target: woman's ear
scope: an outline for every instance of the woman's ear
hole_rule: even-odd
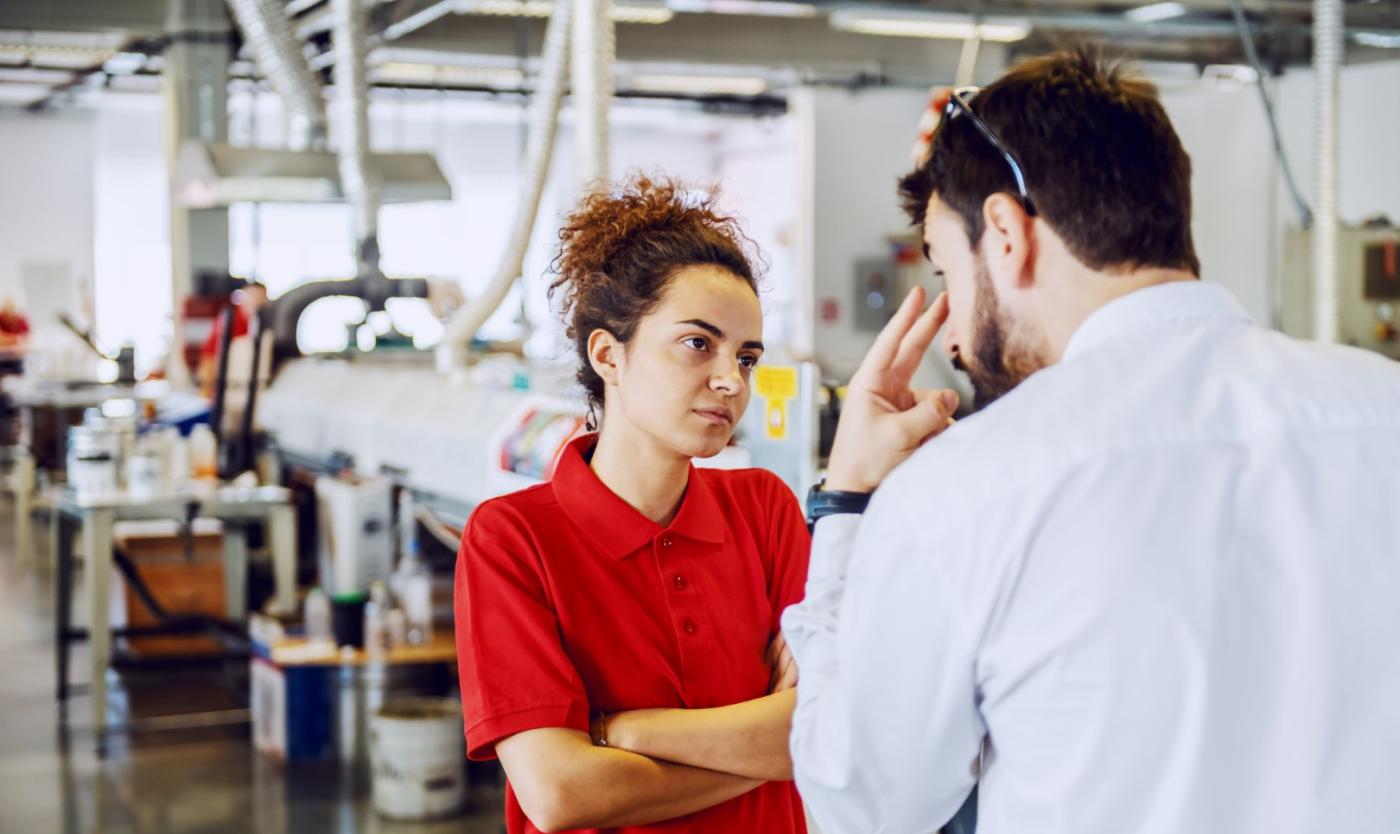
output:
[[[587,345],[590,365],[607,386],[616,386],[618,382],[619,370],[618,366],[623,354],[622,345],[610,331],[601,328],[595,330],[590,334]]]

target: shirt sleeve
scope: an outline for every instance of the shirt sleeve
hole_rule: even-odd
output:
[[[540,575],[539,564],[520,522],[493,502],[479,507],[464,532],[456,566],[454,604],[458,665],[468,757],[479,760],[494,759],[496,742],[522,731],[547,727],[562,727],[588,732],[589,707],[582,681],[561,642],[558,620]]]
[[[816,528],[805,598],[783,615],[783,632],[801,670],[791,743],[796,784],[818,828],[825,834],[861,834],[874,831],[933,831],[952,817],[976,782],[973,768],[985,731],[976,703],[974,645],[962,628],[955,601],[937,571],[938,554],[893,495],[878,492],[864,516],[840,515],[823,518]]]
[[[775,634],[779,627],[780,618],[785,609],[799,601],[803,596],[811,550],[811,540],[800,504],[784,482],[774,476],[766,480],[768,493],[766,502],[773,510],[767,545],[770,562],[768,594],[773,617],[772,628]]]

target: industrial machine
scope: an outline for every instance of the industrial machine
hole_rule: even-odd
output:
[[[1372,350],[1394,359],[1400,359],[1400,230],[1386,221],[1360,226],[1343,226],[1338,229],[1337,298],[1340,342]],[[1294,229],[1286,233],[1282,295],[1282,328],[1288,334],[1302,338],[1313,337],[1313,295],[1309,259],[1311,231]]]

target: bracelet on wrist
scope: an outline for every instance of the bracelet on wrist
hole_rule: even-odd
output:
[[[599,710],[592,718],[590,729],[590,735],[595,746],[602,747],[609,747],[606,733],[607,729],[607,714]]]

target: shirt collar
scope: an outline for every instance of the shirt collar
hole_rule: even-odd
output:
[[[1134,332],[1150,326],[1171,321],[1192,320],[1233,320],[1248,324],[1253,320],[1227,288],[1196,279],[1192,281],[1174,281],[1142,288],[1109,302],[1090,314],[1071,337],[1063,353],[1062,362],[1127,332]]]
[[[604,485],[590,468],[587,458],[598,440],[596,434],[586,434],[570,442],[561,452],[551,483],[556,498],[567,516],[597,548],[616,560],[630,556],[666,530],[697,541],[717,544],[724,542],[724,517],[716,497],[704,478],[699,476],[693,464],[689,468],[687,488],[680,509],[670,525],[664,528],[647,518]]]

